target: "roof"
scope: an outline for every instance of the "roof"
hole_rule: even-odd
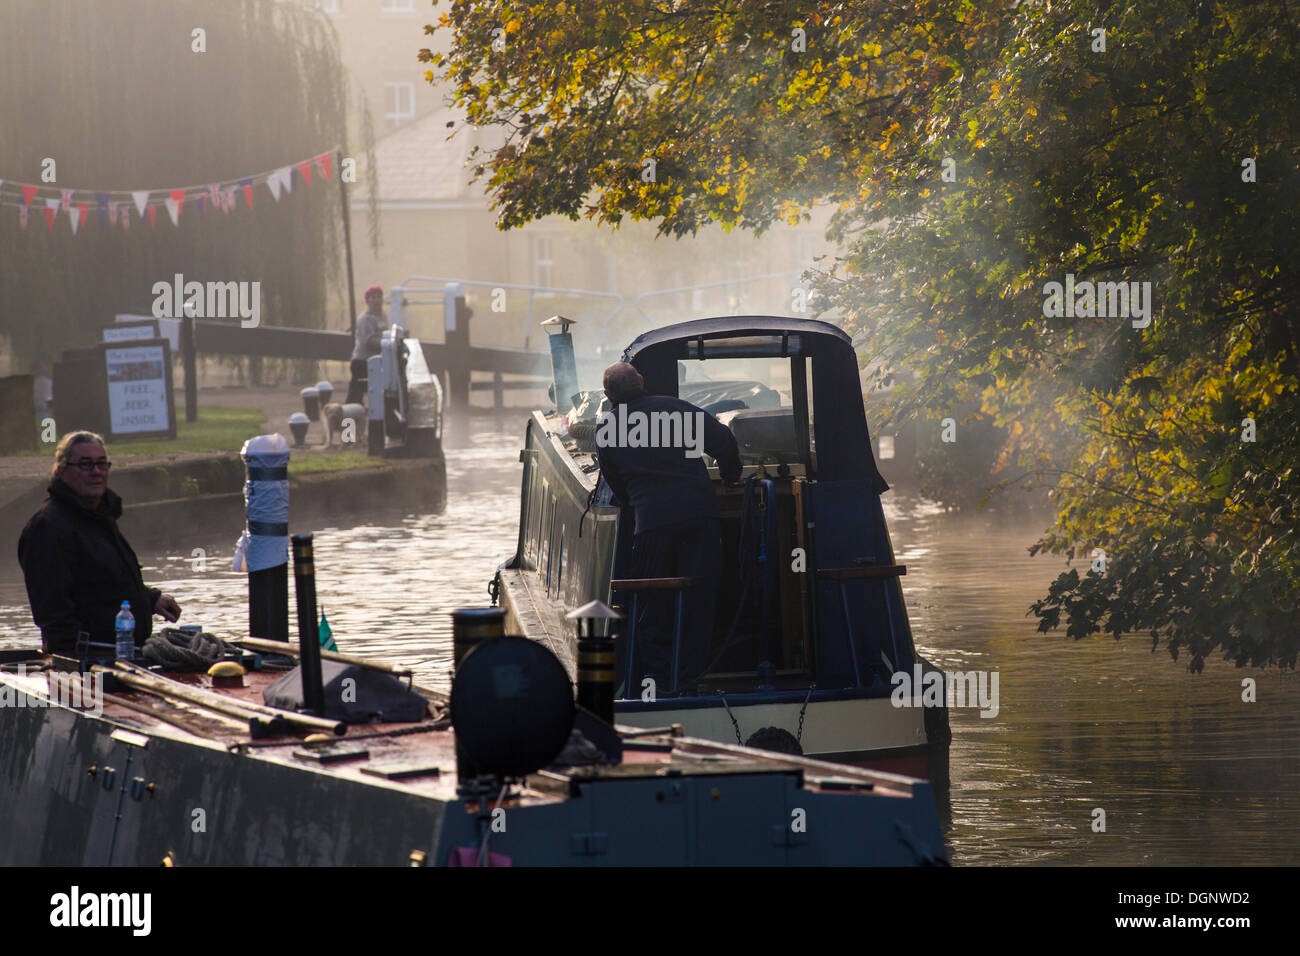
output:
[[[798,355],[812,360],[807,382],[812,392],[812,408],[816,408],[817,477],[822,480],[862,480],[877,495],[889,487],[877,469],[871,450],[856,352],[849,335],[829,322],[778,316],[729,316],[681,322],[650,331],[638,336],[624,352],[623,361],[632,363],[644,378],[646,390],[652,394],[677,396],[679,392],[678,360],[687,355],[691,340],[778,334],[798,335],[801,339]]]
[[[632,362],[637,354],[648,348],[668,342],[687,341],[703,336],[710,338],[732,334],[788,332],[805,336],[824,336],[828,339],[837,340],[852,349],[852,338],[838,327],[824,321],[777,316],[724,316],[677,323],[646,332],[636,338],[624,352],[623,361]]]
[[[482,202],[482,190],[469,188],[470,173],[465,164],[474,143],[471,130],[464,128],[459,111],[443,108],[434,111],[401,127],[376,142],[374,151],[378,174],[378,200],[383,203],[398,202]],[[354,202],[367,202],[369,198],[363,178],[357,185],[358,193]],[[449,141],[447,123],[457,119],[457,135]]]

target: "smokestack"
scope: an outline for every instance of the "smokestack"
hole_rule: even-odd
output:
[[[506,609],[502,607],[489,607],[487,608],[464,608],[453,611],[453,645],[454,665],[459,665],[464,656],[482,640],[504,636]]]
[[[506,609],[501,607],[464,608],[453,611],[453,657],[454,667],[458,667],[465,656],[482,641],[504,636]],[[469,784],[476,778],[484,775],[479,767],[464,751],[457,738],[456,750],[458,789],[470,792]]]
[[[577,704],[612,726],[614,722],[615,663],[615,646],[612,630],[614,623],[623,616],[597,599],[569,613],[565,617],[577,623],[578,632],[577,687]],[[608,621],[611,632],[605,635],[596,635],[597,621]]]
[[[578,381],[573,340],[567,329],[576,322],[563,316],[555,315],[540,323],[548,332],[553,367],[554,395],[557,410],[561,415],[565,414],[573,407],[571,398],[578,390]]]
[[[313,534],[307,533],[292,536],[292,541],[300,646],[300,669],[304,702],[307,712],[320,715],[324,704],[318,624],[314,561]]]

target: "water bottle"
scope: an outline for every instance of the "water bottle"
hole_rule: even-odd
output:
[[[116,655],[118,659],[130,661],[134,659],[135,641],[135,620],[130,608],[129,601],[124,600],[121,605],[121,609],[115,619],[116,645]]]

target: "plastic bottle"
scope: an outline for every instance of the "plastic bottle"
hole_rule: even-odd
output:
[[[116,655],[118,659],[130,661],[134,659],[135,643],[135,620],[130,608],[129,601],[124,600],[121,605],[121,609],[115,619],[116,645]]]

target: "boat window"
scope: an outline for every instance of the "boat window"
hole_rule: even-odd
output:
[[[549,580],[549,536],[547,532],[549,517],[548,507],[551,500],[544,483],[543,487],[538,534],[538,555],[537,568],[544,578]]]
[[[564,564],[565,538],[565,529],[562,525],[560,537],[555,585],[555,594],[557,598],[561,596],[562,592],[562,576]]]
[[[816,457],[811,384],[811,359],[799,354],[788,357],[762,358],[733,358],[703,361],[679,360],[679,396],[714,415],[731,429],[739,444],[743,463],[749,465],[762,463],[776,466],[802,464],[815,473]]]
[[[545,578],[546,588],[549,594],[551,582],[551,565],[554,548],[554,527],[556,515],[556,497],[552,494],[549,499],[549,519],[545,524],[546,546],[546,563]]]

